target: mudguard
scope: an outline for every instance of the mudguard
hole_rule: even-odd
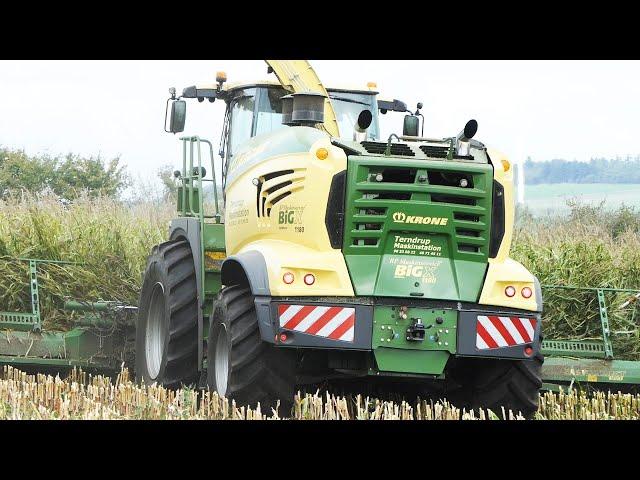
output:
[[[254,296],[268,296],[271,294],[269,286],[269,281],[266,263],[263,254],[257,251],[251,250],[235,255],[226,258],[222,265],[221,273],[223,286],[241,283],[246,279]]]

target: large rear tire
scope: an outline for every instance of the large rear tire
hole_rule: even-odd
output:
[[[515,414],[520,413],[527,418],[532,418],[538,409],[539,401],[539,392],[542,386],[541,369],[544,360],[540,353],[529,360],[462,359],[451,374],[456,381],[463,387],[456,392],[455,398],[450,398],[456,406],[460,407],[489,409],[501,417],[503,406],[506,413],[510,408]]]
[[[192,252],[187,241],[177,240],[163,243],[154,247],[148,259],[141,292],[136,334],[136,379],[148,385],[154,382],[170,388],[195,384],[198,372],[198,311],[195,267]]]
[[[235,285],[224,288],[219,295],[211,318],[207,354],[208,361],[207,382],[209,388],[230,399],[235,400],[237,404],[255,408],[259,401],[262,410],[265,414],[280,401],[279,416],[289,416],[293,402],[295,383],[296,351],[278,348],[261,340],[253,296],[247,287]]]

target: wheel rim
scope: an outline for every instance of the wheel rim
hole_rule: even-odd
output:
[[[226,395],[229,373],[229,358],[230,348],[226,328],[222,325],[216,341],[215,364],[215,379],[217,392],[221,395]]]
[[[167,335],[165,317],[165,303],[164,288],[162,284],[158,282],[154,286],[151,297],[150,306],[147,316],[145,338],[145,353],[148,372],[151,379],[156,379],[159,374],[161,366],[165,342]]]

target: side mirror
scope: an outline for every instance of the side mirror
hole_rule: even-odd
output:
[[[415,115],[407,115],[404,117],[403,130],[403,136],[410,136],[417,137],[419,134],[419,117]]]
[[[183,100],[173,100],[169,99],[167,103],[167,109],[165,113],[165,131],[169,133],[178,133],[184,131],[186,116],[186,102]],[[167,115],[169,107],[169,100],[171,103],[171,108],[169,118],[169,128],[167,131]]]

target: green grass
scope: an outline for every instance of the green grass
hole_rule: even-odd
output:
[[[577,199],[584,203],[596,205],[605,200],[607,209],[614,209],[623,205],[640,207],[640,184],[541,184],[537,185],[525,185],[525,205],[527,209],[536,214],[541,214],[556,211],[568,212],[569,208],[566,204],[566,200]]]

